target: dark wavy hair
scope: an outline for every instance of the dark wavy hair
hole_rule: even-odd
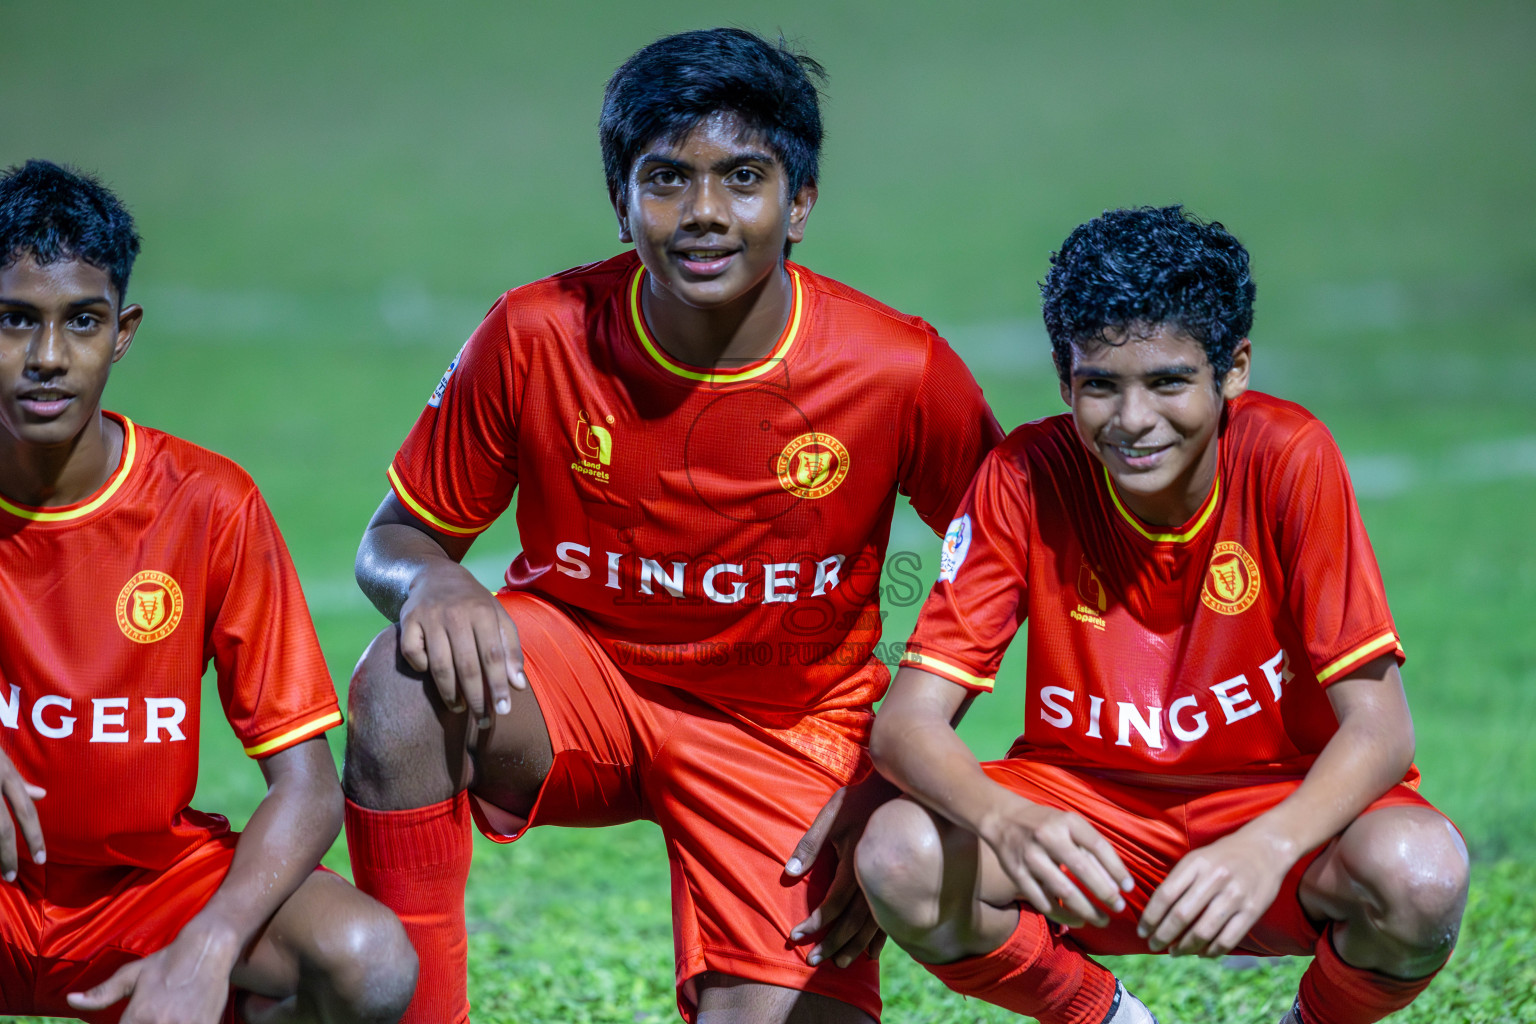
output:
[[[121,304],[126,293],[129,278],[141,241],[130,213],[118,198],[93,176],[72,168],[34,159],[0,173],[0,267],[9,267],[28,255],[43,265],[75,258],[107,272]]]
[[[1073,230],[1051,259],[1051,268],[1041,286],[1043,315],[1058,372],[1064,383],[1070,379],[1073,346],[1088,342],[1109,344],[1111,334],[1142,335],[1161,325],[1176,327],[1202,344],[1218,383],[1231,368],[1235,348],[1251,331],[1256,290],[1247,249],[1219,222],[1204,222],[1178,205],[1111,210]]]
[[[664,37],[639,50],[617,69],[607,84],[599,123],[599,135],[610,200],[620,201],[631,166],[645,147],[660,139],[673,143],[687,135],[702,119],[721,111],[735,113],[749,133],[761,138],[774,152],[784,168],[791,196],[817,177],[823,132],[816,81],[825,81],[826,71],[813,58],[792,49],[782,38],[775,44],[740,28],[719,28],[686,32]]]

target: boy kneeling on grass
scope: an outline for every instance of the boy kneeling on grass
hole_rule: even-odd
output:
[[[413,994],[417,958],[391,912],[318,864],[342,827],[343,797],[324,734],[342,718],[287,549],[251,477],[220,455],[100,408],[111,367],[128,352],[144,310],[123,300],[140,241],[126,208],[95,180],[41,160],[0,174],[0,799],[0,1013],[76,1016],[100,1022],[393,1022]],[[270,787],[241,835],[226,820],[189,807],[197,782],[201,679],[212,660],[224,713]]]
[[[1285,1024],[1366,1024],[1409,1004],[1448,958],[1467,895],[1467,850],[1454,826],[1417,793],[1413,729],[1398,670],[1403,654],[1342,458],[1325,426],[1299,406],[1248,389],[1254,287],[1245,248],[1218,223],[1203,223],[1176,207],[1110,211],[1069,235],[1043,284],[1044,314],[1069,414],[1021,425],[985,461],[945,538],[940,573],[873,730],[872,758],[907,795],[877,810],[857,851],[857,871],[882,928],[951,988],[1052,1024],[1150,1021],[1151,1013],[1087,953],[1315,955]],[[979,765],[950,725],[976,693],[990,690],[1005,648],[1028,619],[1026,728],[1005,759]]]

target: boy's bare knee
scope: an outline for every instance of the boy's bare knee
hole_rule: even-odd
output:
[[[324,922],[315,938],[313,970],[326,990],[318,997],[341,1019],[359,1022],[395,1022],[403,1014],[414,992],[418,968],[416,953],[396,916],[385,908],[369,901],[368,905]]]
[[[939,911],[944,867],[942,838],[929,811],[907,799],[896,799],[883,805],[873,813],[856,851],[856,871],[878,921],[899,942],[914,940],[941,924]]]
[[[1437,965],[1454,945],[1467,896],[1469,869],[1466,847],[1452,825],[1437,812],[1415,808],[1392,816],[1379,812],[1361,820],[1362,834],[1354,837],[1345,852],[1351,874],[1369,894],[1367,916],[1374,929],[1409,957]]]

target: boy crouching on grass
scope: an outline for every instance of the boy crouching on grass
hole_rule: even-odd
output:
[[[1467,894],[1467,851],[1454,826],[1417,793],[1413,729],[1398,669],[1404,657],[1341,456],[1325,426],[1299,406],[1248,389],[1253,292],[1247,251],[1219,223],[1204,224],[1176,207],[1111,211],[1070,234],[1043,285],[1045,318],[1069,414],[1022,425],[985,461],[945,539],[940,573],[872,733],[873,760],[907,795],[877,810],[857,851],[858,872],[881,926],[949,987],[1052,1024],[1149,1021],[1151,1013],[1086,953],[1314,955],[1286,1024],[1366,1024],[1409,1004],[1428,984],[1452,950]],[[1028,619],[1026,728],[1005,759],[978,765],[949,724],[977,692],[990,690],[1005,648]]]
[[[128,351],[144,310],[123,300],[140,239],[116,196],[93,180],[45,161],[0,173],[0,798],[0,1013],[76,1016],[103,1022],[393,1022],[411,999],[417,962],[400,924],[384,907],[317,865],[341,828],[343,797],[324,734],[342,719],[292,564],[276,526],[249,476],[227,459],[100,407],[110,370]],[[241,835],[224,818],[189,808],[197,783],[200,683],[210,659],[216,668],[223,711],[270,787]]]

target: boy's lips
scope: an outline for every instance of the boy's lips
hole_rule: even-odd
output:
[[[76,396],[54,392],[38,394],[24,394],[18,397],[19,404],[29,413],[39,418],[48,419],[56,417],[64,412]]]
[[[715,277],[724,273],[729,268],[738,252],[733,250],[709,249],[676,250],[676,259],[682,269],[693,275],[703,277]]]
[[[1158,445],[1130,445],[1112,444],[1108,446],[1120,461],[1129,468],[1139,470],[1151,469],[1158,465],[1172,448],[1173,443]]]

